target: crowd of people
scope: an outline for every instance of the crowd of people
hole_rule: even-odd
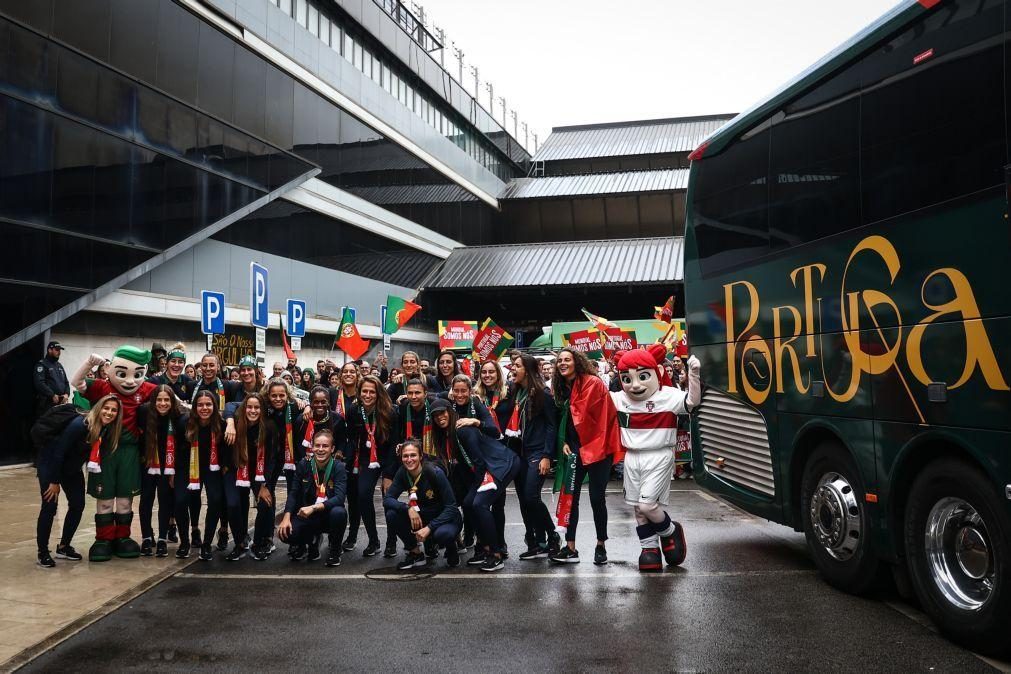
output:
[[[58,364],[61,345],[53,341],[36,375],[43,419],[58,430],[39,449],[37,464],[42,503],[37,530],[39,565],[55,566],[49,544],[59,493],[64,491],[69,507],[54,557],[73,561],[84,559],[70,544],[82,517],[86,492],[97,499],[96,540],[87,554],[92,561],[141,556],[167,557],[172,543],[177,557],[266,560],[275,550],[275,536],[287,545],[290,559],[316,561],[326,542],[326,566],[340,566],[342,555],[357,550],[364,529],[362,556],[393,558],[403,549],[402,570],[419,567],[442,555],[449,567],[459,566],[464,551],[473,551],[465,563],[490,573],[501,569],[510,552],[504,536],[506,487],[514,484],[524,528],[523,560],[549,559],[556,564],[577,563],[576,532],[580,517],[580,494],[586,482],[596,535],[593,563],[607,564],[608,515],[604,489],[622,452],[609,390],[621,390],[619,379],[572,347],[539,357],[517,351],[502,360],[487,360],[464,374],[458,354],[443,350],[433,364],[408,350],[395,368],[384,357],[341,364],[321,358],[314,367],[299,368],[296,360],[274,363],[268,377],[249,355],[227,370],[211,352],[191,362],[182,344],[145,351],[123,346],[111,360],[94,355],[69,379]],[[541,494],[558,461],[572,458],[575,471],[567,526],[559,528]],[[683,363],[674,358],[667,373],[674,386],[687,386]],[[140,545],[130,539],[134,497],[139,495]],[[286,497],[280,522],[276,524],[277,485],[283,478]],[[91,404],[86,412],[71,405],[75,391]],[[381,540],[376,519],[386,519],[386,538]],[[379,488],[382,501],[379,513],[373,496]],[[130,370],[149,353],[148,365]],[[249,511],[256,513],[249,536]]]

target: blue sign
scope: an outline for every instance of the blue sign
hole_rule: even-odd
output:
[[[343,317],[344,309],[348,309],[350,314],[349,317],[352,323],[356,323],[356,308],[348,306],[342,306],[340,314],[341,314],[341,321]]]
[[[269,323],[268,304],[268,268],[251,261],[250,268],[250,323],[255,327],[266,329]]]
[[[301,338],[305,336],[306,328],[306,302],[301,300],[291,299],[287,299],[287,315],[286,328],[289,336]]]
[[[225,313],[224,309],[225,299],[224,293],[204,290],[201,293],[201,328],[203,334],[221,334],[225,333]]]
[[[386,335],[386,331],[385,327],[386,325],[387,309],[387,305],[380,305],[380,325],[382,334]]]

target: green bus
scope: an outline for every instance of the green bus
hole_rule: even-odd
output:
[[[706,389],[692,424],[696,477],[702,486],[756,515],[803,531],[819,571],[833,585],[856,594],[867,591],[889,572],[904,595],[914,596],[947,636],[982,653],[1005,653],[1011,643],[1011,232],[1008,216],[1011,61],[1011,0],[906,0],[771,97],[732,120],[693,152],[688,190],[685,260],[686,312],[691,350],[701,358]]]

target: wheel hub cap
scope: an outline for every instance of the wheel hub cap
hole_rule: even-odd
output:
[[[925,532],[925,548],[929,571],[934,582],[946,600],[953,605],[964,610],[975,611],[981,608],[993,594],[996,580],[993,553],[985,523],[972,505],[960,498],[946,497],[936,503],[928,515]]]
[[[835,559],[845,561],[852,557],[859,545],[861,533],[860,507],[853,489],[846,478],[838,473],[832,472],[822,476],[812,496],[810,506],[810,516],[815,536],[826,551]]]

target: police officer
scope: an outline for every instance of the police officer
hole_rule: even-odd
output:
[[[61,351],[65,348],[57,341],[49,341],[46,356],[36,364],[34,375],[34,383],[38,401],[38,408],[40,414],[55,405],[70,401],[70,389],[69,380],[63,366],[59,361]]]

